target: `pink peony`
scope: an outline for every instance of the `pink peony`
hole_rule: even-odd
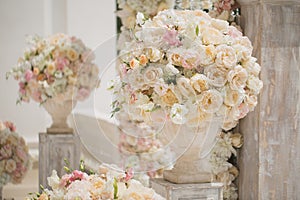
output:
[[[27,69],[25,73],[25,77],[24,77],[27,82],[31,81],[30,80],[33,76],[33,74],[31,70]]]
[[[177,46],[181,45],[181,43],[178,37],[178,32],[175,30],[169,30],[163,35],[163,39],[170,45],[173,46]]]
[[[126,170],[125,173],[126,174],[125,179],[126,182],[133,178],[134,173],[132,168],[130,168]]]
[[[5,126],[11,130],[9,131],[15,132],[16,131],[16,127],[15,126],[12,122],[7,121],[3,123],[5,124]]]
[[[69,65],[69,60],[65,58],[59,57],[56,59],[56,64],[57,70],[61,70],[61,72],[64,68],[64,67]]]

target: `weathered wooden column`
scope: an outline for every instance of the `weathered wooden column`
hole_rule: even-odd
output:
[[[300,188],[300,0],[289,1],[269,0],[239,0],[241,7],[241,21],[244,32],[251,40],[254,45],[254,54],[258,59],[262,67],[261,78],[264,82],[264,86],[259,99],[259,104],[254,112],[247,116],[240,124],[240,130],[244,135],[245,143],[240,153],[239,164],[240,169],[239,186],[239,191],[240,199],[256,199],[260,200],[271,199],[298,199]]]

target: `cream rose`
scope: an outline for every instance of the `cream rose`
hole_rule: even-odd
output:
[[[198,74],[194,75],[191,79],[191,84],[194,89],[198,92],[201,93],[199,92],[205,91],[209,89],[208,79],[205,75],[201,74]]]
[[[240,148],[243,144],[244,143],[243,136],[239,133],[235,133],[230,135],[231,142],[233,146],[233,147],[238,148]]]
[[[228,87],[227,87],[225,91],[225,93],[224,104],[228,106],[237,106],[241,104],[245,97],[244,90],[233,90]]]
[[[215,61],[217,66],[221,67],[225,67],[229,69],[233,68],[237,63],[237,57],[235,51],[231,46],[223,45],[218,45],[216,49],[216,61]]]
[[[139,61],[137,59],[133,58],[129,63],[130,68],[133,69],[139,67]]]
[[[227,81],[227,73],[226,69],[224,69],[220,68],[215,65],[211,65],[211,66],[205,68],[204,73],[207,77],[209,81],[209,84],[216,87],[223,87]]]
[[[162,96],[162,101],[168,105],[168,106],[172,106],[174,103],[178,103],[178,99],[174,93],[171,89],[168,89],[165,95]]]
[[[184,124],[186,121],[186,116],[188,112],[188,110],[185,105],[180,105],[182,104],[175,103],[172,107],[170,113],[170,117],[173,123],[178,124]]]
[[[146,50],[146,55],[148,59],[152,62],[157,62],[161,59],[163,55],[162,52],[158,49],[153,47]]]
[[[78,59],[79,58],[79,54],[73,49],[71,48],[67,50],[67,56],[69,60],[74,61]]]
[[[258,77],[251,75],[250,75],[247,81],[247,87],[251,90],[252,90],[254,94],[258,94],[262,88],[263,87],[263,83]]]
[[[200,53],[199,52],[199,57],[202,59],[199,59],[199,64],[202,66],[206,66],[214,63],[214,62],[216,55],[216,51],[214,45],[210,45],[204,46],[206,45],[201,45],[199,49]]]
[[[190,83],[190,80],[189,79],[184,77],[181,77],[177,79],[177,86],[182,95],[186,97],[186,98],[190,98],[195,96],[196,95],[195,92]]]
[[[0,122],[0,131],[4,131],[6,128],[5,124],[1,121]]]
[[[247,72],[242,66],[238,65],[233,70],[229,71],[228,75],[227,76],[228,81],[230,86],[232,90],[240,90],[244,88],[246,84],[246,82],[248,78],[248,74]]]
[[[253,51],[239,44],[236,44],[232,46],[235,50],[236,52],[237,58],[239,61],[243,61],[249,59],[251,56],[252,52]]]
[[[210,113],[214,113],[218,111],[223,103],[223,99],[221,95],[217,90],[211,89],[212,90],[204,91],[204,92],[200,94],[199,99],[199,107],[205,112]]]
[[[211,25],[215,28],[222,32],[223,33],[227,33],[228,31],[229,23],[226,21],[218,19],[214,19],[214,17],[211,22]]]
[[[9,159],[9,161],[8,159],[5,166],[5,170],[9,173],[13,173],[11,172],[15,171],[17,166],[16,167],[16,163],[13,159]]]
[[[158,79],[162,76],[163,72],[161,68],[159,67],[150,66],[146,68],[144,72],[144,78],[145,82],[152,83],[157,82]]]
[[[205,45],[213,44],[216,45],[222,44],[224,41],[224,36],[220,31],[215,28],[210,27],[206,27],[202,33],[202,40]]]
[[[257,59],[253,57],[250,57],[250,58],[242,62],[242,66],[246,69],[248,73],[254,75],[254,76],[258,76],[261,70],[261,66],[257,63],[256,62]]]
[[[250,94],[246,94],[244,101],[247,105],[249,109],[249,111],[253,111],[256,106],[258,102],[257,100],[257,96],[253,94],[249,93]]]

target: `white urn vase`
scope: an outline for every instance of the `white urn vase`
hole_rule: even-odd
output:
[[[216,117],[204,122],[199,123],[199,126],[195,127],[190,127],[187,125],[177,125],[167,122],[163,132],[166,140],[176,154],[177,158],[176,162],[172,170],[165,170],[163,176],[165,180],[175,183],[208,183],[214,181],[214,176],[212,172],[212,167],[210,163],[210,154],[213,148],[217,141],[217,135],[221,133],[221,125],[223,122],[223,117]]]
[[[52,125],[48,128],[47,129],[47,133],[54,134],[68,133],[72,134],[73,133],[73,129],[68,126],[67,121],[68,116],[69,116],[76,104],[76,101],[72,100],[73,99],[63,101],[59,101],[51,99],[50,99],[46,101],[46,102],[42,104],[46,111],[48,112],[52,119]]]

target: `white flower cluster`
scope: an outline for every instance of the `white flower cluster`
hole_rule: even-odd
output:
[[[237,125],[239,119],[245,117],[247,113],[253,110],[257,103],[257,97],[262,87],[262,82],[259,78],[260,67],[255,58],[251,56],[253,48],[249,39],[234,27],[229,25],[226,21],[211,18],[208,14],[201,11],[183,11],[167,10],[161,12],[151,20],[147,20],[135,35],[137,39],[129,43],[120,53],[120,78],[114,86],[117,101],[114,105],[117,110],[124,110],[132,121],[142,121],[149,123],[157,120],[170,119],[176,124],[186,124],[192,127],[198,126],[202,122],[209,120],[215,115],[224,116],[225,118],[222,128],[228,131]]]
[[[212,166],[212,170],[215,176],[216,180],[224,184],[223,193],[223,199],[234,200],[238,198],[237,190],[237,186],[233,182],[237,177],[239,173],[238,169],[228,161],[232,155],[236,156],[236,152],[235,148],[240,148],[243,144],[243,140],[242,135],[238,133],[234,133],[234,134],[230,132],[226,133],[223,132],[219,137],[217,142],[214,147],[210,156],[210,162]]]
[[[53,171],[52,176],[48,178],[48,183],[52,190],[46,189],[40,194],[31,196],[26,199],[29,200],[73,200],[77,199],[88,200],[107,200],[111,199],[128,200],[136,199],[145,200],[149,199],[156,200],[163,200],[164,198],[155,193],[155,191],[149,188],[143,186],[140,182],[130,179],[132,178],[132,174],[125,173],[113,165],[108,165],[104,164],[99,167],[98,173],[89,175],[82,171],[74,170],[73,172],[64,175],[60,178],[58,176],[56,171]]]

